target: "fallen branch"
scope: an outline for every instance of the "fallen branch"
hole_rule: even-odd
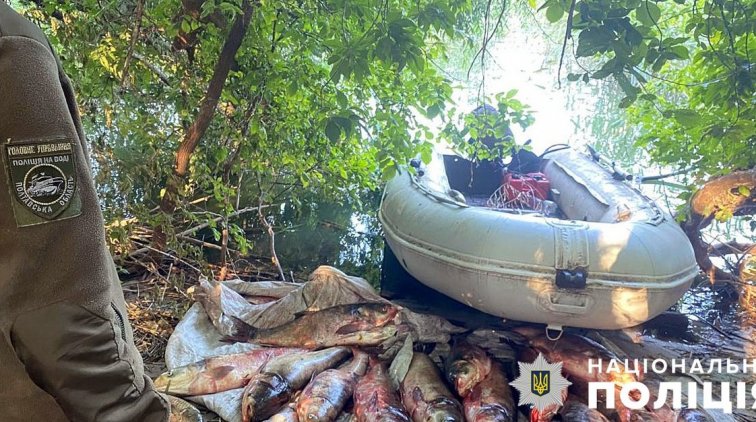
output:
[[[755,246],[756,244],[750,243],[744,243],[732,240],[734,241],[717,243],[709,245],[709,253],[714,255],[721,256],[731,254],[742,254]]]
[[[270,224],[262,213],[262,204],[258,209],[258,217],[262,225],[266,228],[269,238],[270,251],[271,255],[271,259],[273,263],[276,267],[279,273],[279,275],[282,281],[286,281],[285,275],[282,268],[276,252],[275,245],[275,232]]]
[[[172,259],[180,262],[202,275],[202,271],[200,269],[186,261],[176,256],[171,254],[154,248],[150,246],[144,245],[143,248],[133,252],[128,255],[129,258],[135,258],[135,256],[141,253],[142,254],[149,252],[152,252]]]
[[[272,204],[268,205],[261,205],[254,207],[249,207],[238,210],[232,213],[227,216],[222,216],[218,217],[196,226],[178,233],[177,236],[187,236],[205,228],[209,227],[211,224],[219,222],[225,218],[231,218],[236,217],[243,214],[263,209],[281,205],[279,204]]]
[[[187,241],[191,243],[200,244],[206,247],[220,250],[221,246],[209,243],[189,237],[194,233],[222,220],[225,218],[229,218],[236,217],[243,214],[255,211],[258,211],[259,207],[248,207],[243,209],[235,211],[226,217],[222,216],[213,219],[183,231],[176,234],[176,238]],[[148,252],[154,249],[145,246],[133,251],[128,254],[129,257],[134,257]],[[269,205],[262,205],[262,209],[278,205],[280,204],[273,204]],[[146,240],[140,239],[140,240],[144,241]]]
[[[188,205],[195,205],[202,202],[206,202],[214,197],[213,195],[206,195],[208,196],[201,197],[193,200],[187,203],[184,204]],[[160,210],[160,206],[156,206],[149,210],[149,213],[155,213],[159,211]],[[238,209],[238,204],[237,207]]]
[[[738,333],[733,331],[727,332],[702,318],[696,318],[696,321],[705,325],[706,325],[716,331],[721,335],[726,338],[730,340],[736,338],[744,342],[750,343],[756,345],[756,340],[742,335]]]
[[[263,205],[263,194],[261,177],[259,173],[257,173],[257,183],[260,194],[258,198],[258,217],[262,225],[266,228],[269,238],[270,252],[272,261],[279,273],[280,279],[286,282],[286,278],[276,252],[275,245],[275,232],[271,224],[270,224],[262,213]]]
[[[709,278],[712,283],[718,280],[740,281],[738,276],[727,272],[713,264],[709,255],[710,247],[708,243],[704,241],[701,235],[701,230],[705,228],[720,214],[739,215],[756,214],[756,168],[750,170],[738,171],[710,180],[695,193],[688,204],[686,219],[681,224],[682,228],[692,245],[698,265]],[[748,196],[743,194],[743,187],[749,192]]]
[[[191,243],[195,244],[202,247],[215,250],[222,251],[223,247],[222,246],[211,243],[198,239],[187,236],[177,236],[178,239]],[[229,249],[227,250],[234,251],[233,249]]]

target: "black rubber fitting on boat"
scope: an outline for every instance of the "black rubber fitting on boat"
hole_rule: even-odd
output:
[[[585,270],[580,268],[572,270],[557,270],[556,277],[556,285],[561,288],[576,289],[585,289],[587,282],[587,274]]]

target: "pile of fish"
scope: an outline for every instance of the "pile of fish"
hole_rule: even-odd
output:
[[[456,343],[447,362],[445,376],[455,393],[449,390],[436,363],[425,353],[413,352],[408,357],[409,363],[400,380],[391,378],[387,362],[362,350],[357,346],[375,346],[377,337],[370,334],[376,330],[369,323],[383,328],[392,325],[390,315],[397,315],[394,308],[369,303],[330,308],[302,316],[290,323],[250,338],[273,346],[242,353],[212,357],[168,372],[156,379],[155,386],[162,392],[183,396],[209,394],[244,387],[241,408],[242,421],[334,421],[341,417],[362,422],[383,421],[484,421],[514,421],[516,410],[506,376],[500,364],[494,361],[480,348],[461,341]],[[302,339],[296,343],[314,350],[290,347],[293,332]],[[313,314],[322,314],[323,318],[313,318]],[[310,321],[319,321],[314,326]]]
[[[330,298],[323,303],[333,306],[313,306],[317,299],[290,296],[303,289],[276,286],[280,293],[254,294],[244,299],[251,309],[239,302],[239,297],[215,285],[206,285],[203,305],[209,317],[226,342],[247,342],[255,345],[253,350],[209,357],[191,364],[173,368],[154,381],[159,391],[179,396],[204,396],[243,388],[237,412],[241,421],[313,422],[324,421],[395,422],[500,422],[521,420],[529,409],[518,409],[509,382],[515,359],[531,362],[539,352],[550,362],[563,362],[563,373],[572,383],[569,392],[562,397],[564,405],[528,413],[531,422],[566,421],[708,421],[708,417],[695,411],[676,412],[671,409],[590,409],[585,405],[589,381],[614,382],[618,387],[638,379],[627,371],[588,373],[586,361],[600,358],[607,363],[615,356],[601,345],[581,336],[566,334],[557,342],[547,340],[541,328],[517,327],[510,334],[517,352],[508,360],[496,359],[497,353],[478,340],[486,336],[461,334],[459,329],[452,330],[441,320],[425,321],[431,328],[447,327],[435,332],[423,324],[423,317],[361,290],[353,304]],[[291,315],[269,307],[277,303],[307,308]],[[269,318],[272,311],[285,320],[277,325],[271,322],[254,326],[248,321]],[[428,344],[435,344],[433,354],[422,353]],[[356,291],[346,288],[347,296]]]

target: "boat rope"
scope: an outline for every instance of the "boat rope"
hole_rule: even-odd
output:
[[[669,173],[656,175],[652,176],[647,176],[641,177],[641,182],[651,181],[655,181],[664,179],[670,177],[685,174],[695,169],[693,166],[688,168]]]
[[[434,199],[439,202],[457,206],[463,208],[469,208],[469,205],[455,200],[450,197],[447,197],[436,193],[429,189],[418,181],[416,177],[410,176],[412,183],[415,187],[426,195]]]
[[[572,148],[567,144],[561,143],[559,144],[554,144],[550,146],[542,153],[537,157],[542,159],[545,155],[556,152]]]
[[[547,325],[545,329],[545,333],[547,338],[551,341],[556,341],[560,339],[563,335],[564,331],[561,326],[557,327],[551,325]],[[554,331],[559,332],[558,333],[556,337],[552,337],[551,335],[551,331]]]

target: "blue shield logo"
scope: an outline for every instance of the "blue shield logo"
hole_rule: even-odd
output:
[[[550,392],[550,371],[538,370],[540,371],[532,371],[531,376],[531,392],[538,396],[544,396]]]

